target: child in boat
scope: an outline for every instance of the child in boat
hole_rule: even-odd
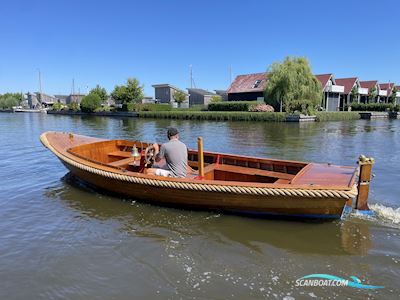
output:
[[[167,143],[162,144],[160,149],[158,144],[152,144],[155,149],[155,162],[159,162],[163,159],[165,159],[166,163],[162,168],[151,168],[147,169],[147,174],[157,175],[158,176],[171,177],[182,178],[186,177],[187,173],[188,163],[188,150],[185,144],[179,140],[179,131],[175,128],[172,127],[167,129],[167,136],[169,140]]]

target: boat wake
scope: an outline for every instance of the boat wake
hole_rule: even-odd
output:
[[[370,204],[369,206],[373,214],[371,215],[362,214],[356,211],[351,212],[351,216],[361,219],[379,223],[386,226],[400,228],[400,207],[398,208],[389,207],[381,204]]]
[[[397,225],[400,225],[400,207],[395,209],[396,208],[389,207],[379,204],[370,204],[370,209],[375,213],[377,218],[381,220],[386,222],[390,222]]]

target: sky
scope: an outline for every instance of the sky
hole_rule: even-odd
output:
[[[233,79],[236,75],[266,71],[269,65],[288,56],[303,56],[308,58],[315,74],[332,73],[337,77],[357,77],[361,80],[375,80],[400,83],[400,0],[363,1],[349,0],[324,1],[288,0],[271,1],[263,0],[228,1],[222,0],[184,1],[178,0],[126,1],[44,0],[8,1],[0,0],[1,13],[0,22],[0,93],[38,91],[39,87],[38,73],[40,69],[43,92],[50,94],[70,94],[74,78],[75,91],[83,93],[99,84],[111,92],[116,85],[125,83],[127,78],[134,77],[143,83],[146,96],[155,96],[151,84],[168,83],[181,88],[190,87],[189,65],[192,65],[193,78],[196,88],[213,89],[227,89],[230,83],[230,69]]]

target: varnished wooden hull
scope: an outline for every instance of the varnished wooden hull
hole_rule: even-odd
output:
[[[95,140],[81,141],[77,141],[70,138],[70,145],[66,143],[61,146],[54,144],[50,147],[52,140],[41,135],[42,141],[51,151],[55,153],[62,162],[70,171],[73,175],[90,184],[103,190],[117,194],[131,199],[171,206],[199,209],[224,211],[238,213],[258,215],[259,216],[268,215],[300,217],[309,218],[340,218],[344,207],[350,198],[326,197],[314,197],[279,195],[259,195],[252,193],[243,193],[202,190],[174,187],[158,186],[123,180],[118,177],[106,176],[104,174],[93,172],[93,169],[88,170],[85,166],[85,162],[68,154],[65,150],[70,146],[84,142],[92,142]],[[235,185],[246,187],[250,184],[229,182],[225,184],[227,187]],[[206,184],[213,184],[208,180],[199,182]],[[138,174],[133,176],[146,178],[143,174]],[[93,163],[87,163],[92,168],[96,167]],[[173,183],[180,181],[176,179],[171,179]],[[186,180],[183,180],[184,183],[192,183]],[[268,184],[263,184],[262,187],[268,187]],[[110,170],[106,170],[106,174],[110,174]],[[97,166],[100,170],[103,166]],[[67,133],[64,138],[68,139]],[[58,148],[55,147],[64,147],[64,149]]]

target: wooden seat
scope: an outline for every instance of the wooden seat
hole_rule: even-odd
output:
[[[107,164],[114,167],[121,167],[127,165],[128,165],[133,162],[135,162],[136,159],[133,157],[129,157],[124,159],[118,160]]]
[[[131,152],[125,151],[116,151],[108,153],[108,156],[119,157],[123,157],[127,158],[131,157]]]
[[[263,170],[252,168],[243,167],[231,165],[227,165],[223,164],[221,165],[215,165],[214,169],[219,171],[223,171],[227,172],[244,174],[249,175],[255,175],[269,177],[283,179],[289,181],[293,179],[295,175],[290,174],[271,171]]]
[[[274,184],[289,184],[290,182],[290,180],[283,179],[279,179],[275,181]]]

